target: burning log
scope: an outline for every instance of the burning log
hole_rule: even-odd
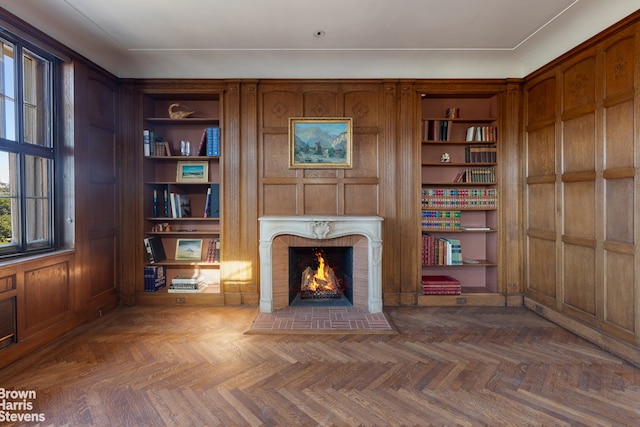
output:
[[[318,269],[314,270],[309,266],[302,272],[301,281],[301,294],[310,297],[315,297],[332,298],[339,295],[339,283],[332,268],[325,264],[325,262],[320,253],[316,254],[316,255],[319,262]]]

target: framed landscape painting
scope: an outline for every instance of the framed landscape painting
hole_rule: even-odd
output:
[[[352,118],[289,118],[289,168],[352,168]]]
[[[177,173],[176,182],[183,182],[204,183],[208,182],[208,162],[204,161],[178,161],[177,166]]]
[[[201,260],[202,249],[203,241],[202,239],[177,239],[176,246],[175,260]]]

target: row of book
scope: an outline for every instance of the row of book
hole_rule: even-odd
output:
[[[189,194],[183,194],[169,191],[167,187],[153,190],[153,201],[152,206],[154,218],[188,218],[193,216]],[[210,184],[206,191],[204,207],[203,211],[197,215],[206,218],[218,218],[220,214],[220,205],[219,200],[220,188],[218,183]]]
[[[451,120],[427,120],[423,122],[423,140],[430,141],[446,141],[450,140],[452,127],[453,128]]]
[[[423,121],[422,138],[425,141],[450,141],[452,136],[453,124],[453,120],[448,120],[427,120]],[[497,142],[497,126],[471,126],[466,129],[465,141],[472,142]],[[461,139],[464,135],[460,135]]]
[[[426,275],[422,277],[423,295],[457,295],[461,294],[461,282],[450,276],[436,276]]]
[[[466,167],[460,169],[454,179],[454,183],[495,183],[496,178],[495,171],[495,167]]]
[[[421,196],[422,210],[437,209],[493,209],[497,207],[498,193],[497,189],[493,188],[422,188]]]
[[[220,157],[221,144],[219,127],[208,127],[203,130],[200,142],[194,151],[186,155]],[[174,155],[170,142],[166,141],[160,136],[155,134],[155,132],[149,129],[143,129],[143,148],[144,156],[148,157],[153,156],[157,157],[172,156]]]
[[[462,265],[463,263],[461,241],[458,239],[439,237],[429,234],[422,234],[422,265]]]
[[[154,131],[147,129],[143,129],[143,148],[144,156],[164,156],[171,155],[171,151],[170,146],[168,142],[163,140],[162,136],[157,136]]]
[[[497,150],[495,144],[473,144],[465,147],[465,162],[470,163],[497,163]]]
[[[466,141],[491,142],[497,142],[497,127],[493,126],[471,126],[467,128],[466,137]]]
[[[421,220],[422,230],[440,230],[444,231],[451,230],[459,230],[461,226],[461,211],[452,211],[440,210],[438,211],[428,210],[426,211],[422,211],[422,216]]]

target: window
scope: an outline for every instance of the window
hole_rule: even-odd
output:
[[[54,180],[55,165],[54,134],[54,76],[56,61],[54,57],[5,32],[0,31],[0,256],[12,255],[55,249]]]

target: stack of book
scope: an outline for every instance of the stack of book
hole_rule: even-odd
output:
[[[166,278],[163,266],[146,266],[144,269],[144,292],[154,292],[165,287],[166,285]]]
[[[168,292],[171,293],[199,293],[203,291],[207,286],[207,282],[205,276],[199,274],[190,276],[186,275],[178,275],[173,278],[169,287]]]
[[[422,265],[463,265],[461,241],[458,239],[446,238],[442,237],[438,237],[428,234],[423,234],[422,239]]]
[[[461,286],[459,281],[450,276],[422,276],[423,294],[426,295],[457,295],[461,294]]]
[[[422,211],[422,230],[459,230],[461,226],[461,211],[450,211],[440,210],[434,211],[428,210],[430,211]]]

